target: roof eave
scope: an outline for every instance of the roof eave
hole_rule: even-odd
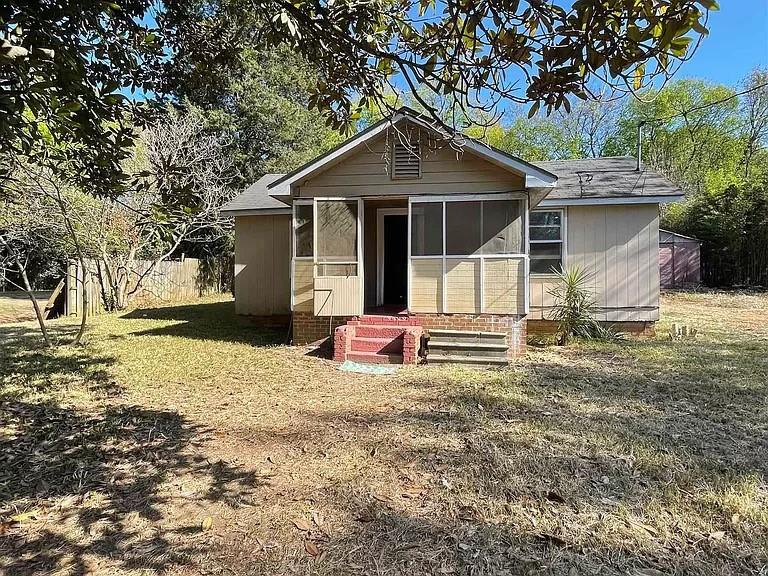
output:
[[[639,204],[664,204],[682,201],[684,197],[683,193],[678,195],[634,196],[600,197],[578,198],[546,198],[539,203],[537,207],[553,207],[587,205],[616,205]]]

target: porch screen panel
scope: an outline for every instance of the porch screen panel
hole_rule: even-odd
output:
[[[485,262],[483,293],[484,309],[485,313],[502,314],[516,314],[523,313],[525,309],[525,261],[521,258],[487,258]]]
[[[411,204],[411,255],[416,256],[443,256],[443,207],[442,202],[424,202]]]
[[[525,252],[524,243],[524,207],[522,201],[498,200],[492,200],[483,202],[482,233],[483,240],[482,253],[490,255],[505,254],[521,254]]]
[[[410,302],[409,309],[414,312],[431,313],[442,313],[443,291],[443,258],[424,258],[411,260]]]
[[[445,272],[447,313],[481,313],[480,286],[481,260],[476,258],[474,259],[447,259]]]
[[[338,200],[316,200],[316,210],[315,253],[316,267],[314,281],[314,315],[319,316],[337,316],[362,314],[361,279],[359,265],[359,242],[358,201]]]
[[[357,263],[357,225],[358,211],[357,202],[335,201],[317,201],[317,259],[319,263]]]
[[[415,312],[523,314],[527,309],[526,269],[526,204],[524,199],[509,196],[503,197],[476,196],[456,200],[441,196],[439,201],[415,199],[410,202],[411,218],[411,241],[410,266],[412,282],[410,290],[409,308]]]

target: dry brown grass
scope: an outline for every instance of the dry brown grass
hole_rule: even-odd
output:
[[[144,574],[469,574],[766,574],[768,559],[768,491],[765,478],[768,455],[768,295],[675,294],[664,296],[664,322],[686,321],[701,331],[694,341],[670,342],[663,339],[543,349],[505,371],[418,367],[387,378],[342,373],[331,363],[279,344],[284,334],[264,333],[234,323],[230,303],[209,299],[197,305],[161,308],[96,319],[86,347],[46,352],[33,346],[32,324],[4,327],[0,339],[0,482],[0,569],[10,574]],[[59,322],[58,333],[72,329]]]
[[[35,319],[33,306],[26,293],[22,292],[0,292],[0,324],[26,321]],[[47,300],[51,293],[46,291],[39,291],[34,294],[42,307],[44,307]]]

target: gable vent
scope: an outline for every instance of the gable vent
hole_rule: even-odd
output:
[[[391,174],[393,179],[416,179],[421,177],[421,166],[420,147],[418,142],[408,144],[400,142],[395,142],[392,154],[392,170]]]

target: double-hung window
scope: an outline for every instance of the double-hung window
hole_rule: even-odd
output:
[[[535,210],[530,213],[529,240],[530,274],[554,274],[559,272],[563,269],[564,251],[564,210],[557,209],[555,210]]]

